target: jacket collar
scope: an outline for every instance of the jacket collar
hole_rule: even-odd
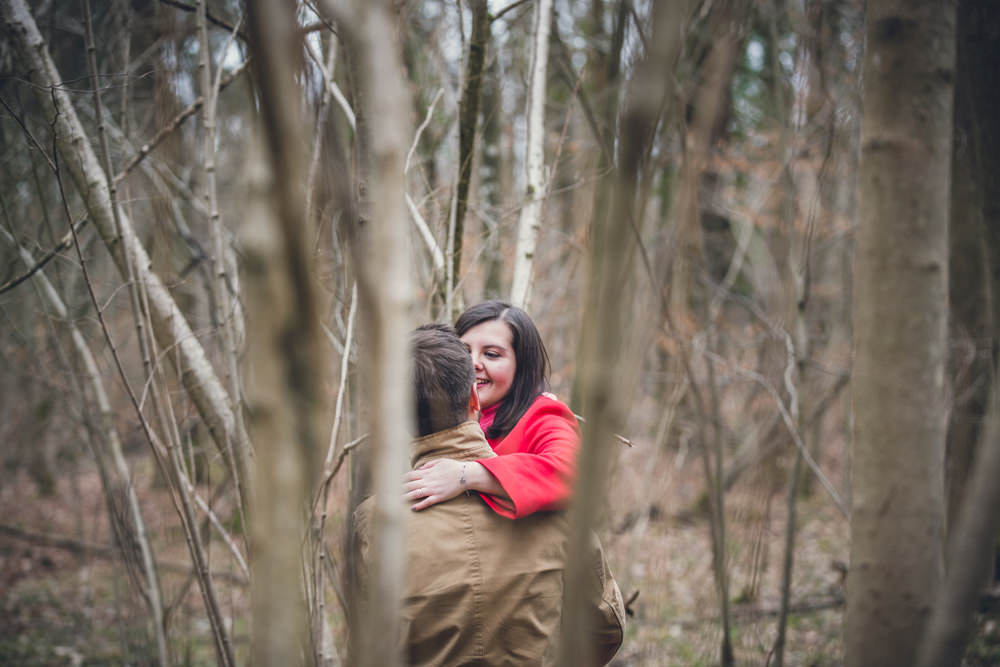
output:
[[[414,440],[412,444],[411,457],[412,468],[416,468],[432,460],[444,458],[450,458],[462,461],[472,461],[495,456],[484,435],[478,423],[474,421],[466,421],[458,426],[431,434]]]

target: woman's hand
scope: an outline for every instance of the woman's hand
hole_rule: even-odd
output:
[[[463,468],[467,470],[470,465],[481,466],[451,459],[438,459],[427,463],[417,469],[406,474],[404,478],[404,499],[408,502],[420,501],[410,507],[416,511],[453,498],[468,489],[467,479],[463,480]]]
[[[436,459],[406,474],[404,478],[404,500],[408,502],[416,502],[410,509],[417,511],[454,498],[464,491],[478,491],[509,500],[509,497],[495,477],[478,462],[463,462],[450,459]]]

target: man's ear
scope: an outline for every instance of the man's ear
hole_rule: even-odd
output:
[[[470,393],[468,408],[470,420],[477,420],[481,409],[480,401],[475,384],[473,384]]]

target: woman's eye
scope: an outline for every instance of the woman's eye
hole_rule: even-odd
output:
[[[494,351],[488,351],[484,353],[484,356],[491,359],[495,359],[500,357],[499,353],[498,353]]]

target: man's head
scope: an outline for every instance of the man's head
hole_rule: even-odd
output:
[[[419,327],[410,335],[410,347],[413,360],[413,380],[418,437],[424,436],[457,426],[470,418],[471,413],[479,409],[478,399],[475,389],[475,376],[472,360],[469,352],[450,326],[439,324],[430,324]]]

